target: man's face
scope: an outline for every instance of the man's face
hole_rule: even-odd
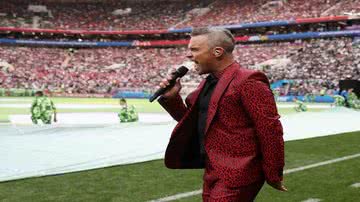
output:
[[[121,108],[126,108],[127,107],[127,103],[123,101],[120,101],[120,104]]]
[[[208,44],[208,37],[205,35],[201,35],[197,36],[191,37],[188,47],[189,50],[186,56],[188,58],[195,63],[195,69],[201,76],[201,74],[205,74],[211,72],[212,64],[213,59],[214,61],[214,57]]]

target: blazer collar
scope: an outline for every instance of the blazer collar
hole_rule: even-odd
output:
[[[208,110],[207,119],[205,130],[205,135],[216,113],[218,107],[218,103],[223,94],[233,78],[234,78],[235,74],[235,73],[240,67],[238,63],[234,62],[229,66],[227,67],[221,76],[215,88],[211,97]],[[200,86],[203,87],[203,86],[204,85]]]

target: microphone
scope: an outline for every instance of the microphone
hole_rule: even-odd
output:
[[[182,77],[188,72],[190,64],[189,63],[185,63],[181,65],[176,71],[171,74],[172,76],[172,77],[169,81],[169,85],[167,87],[158,89],[149,99],[150,102],[152,102],[158,97],[163,94],[168,90],[170,89],[175,85],[176,81],[177,78],[181,78]]]

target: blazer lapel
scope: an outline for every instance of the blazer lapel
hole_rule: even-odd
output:
[[[223,74],[217,84],[214,90],[210,100],[207,117],[206,125],[204,134],[206,134],[209,127],[216,113],[218,106],[218,102],[233,78],[234,78],[236,70],[240,68],[239,67],[238,63],[233,63],[232,65],[228,67],[228,68]]]
[[[206,81],[207,80],[203,80],[199,85],[197,89],[190,94],[187,99],[190,104],[191,102],[191,106],[187,112],[181,120],[176,126],[173,131],[171,137],[171,139],[175,139],[176,137],[183,138],[186,136],[182,135],[177,135],[179,134],[178,131],[181,127],[183,127],[185,121],[187,121],[189,116],[192,114],[195,108],[197,100],[201,91],[203,88]],[[193,123],[191,124],[197,124],[195,123],[197,122]],[[170,140],[170,142],[169,145],[171,142]],[[189,134],[191,134],[190,132]]]
[[[205,84],[206,80],[204,80],[206,79],[202,80],[198,87],[193,93],[192,97],[190,98],[189,102],[192,104],[190,110],[188,111],[191,111],[194,106],[195,106],[200,93],[202,90]]]

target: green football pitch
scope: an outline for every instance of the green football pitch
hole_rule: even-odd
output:
[[[106,168],[54,176],[27,179],[0,183],[0,201],[16,201],[20,202],[34,201],[38,202],[47,201],[89,201],[139,202],[152,200],[176,194],[201,189],[202,170],[171,170],[164,167],[162,160],[143,163]],[[360,188],[354,188],[350,185],[360,182],[360,157],[342,161],[284,175],[285,183],[289,191],[284,193],[273,190],[267,185],[263,187],[256,201],[270,202],[301,201],[311,198],[317,198],[323,201],[331,201],[356,202],[360,197]],[[317,138],[286,142],[286,169],[290,169],[360,153],[360,131]],[[189,197],[177,201],[201,201],[200,195]]]
[[[125,165],[60,175],[25,179],[0,183],[0,201],[18,202],[37,201],[67,201],[106,202],[110,201],[117,202],[142,202],[197,190],[201,189],[202,175],[203,170],[171,170],[164,167],[163,160],[157,160],[148,162],[129,165]],[[265,185],[261,191],[256,201],[267,202],[302,201],[312,198],[333,202],[342,201],[346,202],[359,201],[360,195],[360,188],[351,187],[351,185],[360,182],[360,157],[287,174],[284,177],[288,192],[284,193],[276,191]],[[360,153],[360,131],[350,133],[286,142],[285,146],[286,156],[286,170],[301,167]],[[100,104],[114,106],[118,105],[118,100],[114,99],[90,98],[53,98],[55,104],[99,104],[99,108],[91,109],[59,109],[59,113],[66,112],[117,112],[118,108],[101,108]],[[33,100],[29,98],[6,98],[0,102],[0,120],[8,123],[8,116],[12,114],[27,114],[30,109],[22,108],[1,107],[1,104],[29,104]],[[140,112],[164,112],[156,102],[150,103],[146,100],[128,99],[129,104],[135,104]],[[196,195],[176,201],[201,201],[201,195]],[[293,109],[287,109],[279,108],[280,115],[285,115],[291,113],[295,113]],[[321,111],[325,109],[310,109],[310,111]]]

